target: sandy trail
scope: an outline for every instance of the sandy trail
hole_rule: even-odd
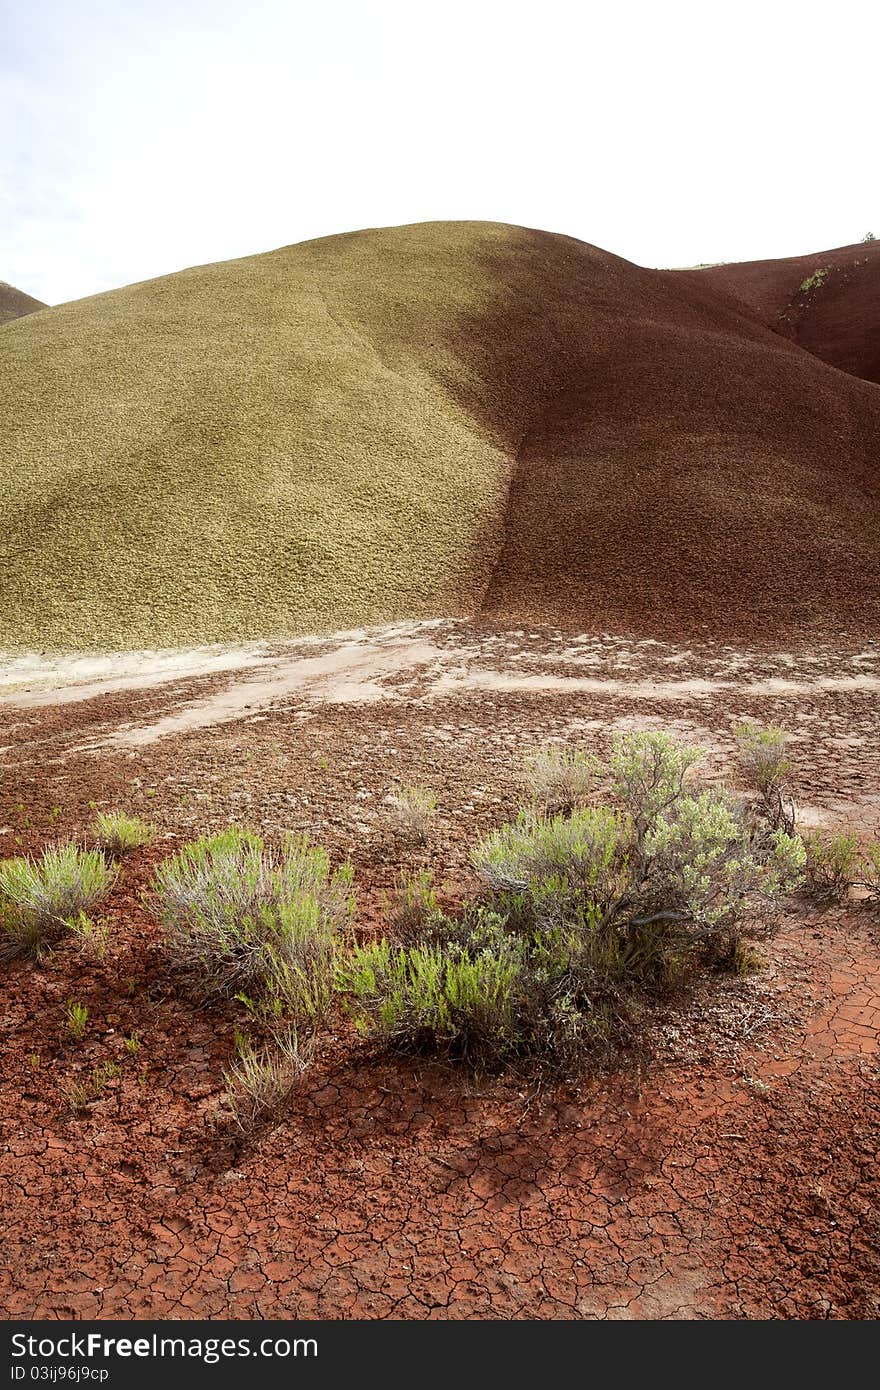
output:
[[[427,705],[466,695],[571,695],[621,703],[703,705],[720,700],[813,701],[827,695],[875,696],[880,690],[880,648],[843,654],[818,653],[795,659],[790,653],[749,652],[714,645],[699,651],[653,641],[632,643],[613,637],[568,638],[565,646],[558,634],[480,631],[450,620],[427,623],[398,624],[273,644],[48,658],[33,656],[0,661],[0,707],[23,710],[87,701],[103,695],[165,687],[204,679],[212,688],[203,695],[188,695],[160,718],[122,722],[85,747],[137,748],[176,735],[293,708],[304,718],[325,706],[390,702]],[[217,677],[229,680],[217,688]]]

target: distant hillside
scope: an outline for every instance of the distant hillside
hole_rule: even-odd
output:
[[[880,384],[880,241],[871,241],[804,256],[713,267],[700,272],[715,285],[743,301],[773,327],[825,361],[864,379]]]
[[[737,268],[689,273],[645,270],[570,237],[490,223],[434,223],[333,236],[238,261],[206,266],[55,308],[6,326],[0,346],[0,646],[143,646],[274,636],[411,617],[481,615],[499,622],[547,622],[588,629],[780,639],[880,626],[879,386],[842,374],[773,330],[765,303],[732,300]]]
[[[0,325],[12,320],[32,313],[46,307],[42,302],[16,289],[5,282],[0,281]]]

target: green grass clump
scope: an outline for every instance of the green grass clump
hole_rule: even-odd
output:
[[[2,951],[4,955],[30,954],[39,956],[52,947],[63,936],[77,929],[80,917],[108,893],[116,878],[116,870],[108,865],[101,851],[82,849],[72,843],[48,847],[39,858],[17,857],[0,862],[0,927],[2,931]]]
[[[119,859],[136,849],[149,845],[155,838],[156,832],[155,827],[137,816],[131,816],[123,812],[98,812],[88,831],[100,848],[114,858]]]
[[[329,996],[332,962],[339,938],[350,925],[353,909],[351,865],[345,864],[332,873],[328,854],[303,836],[288,836],[279,850],[268,847],[259,835],[245,829],[234,828],[197,840],[157,867],[153,885],[153,908],[165,928],[167,946],[172,959],[187,971],[196,990],[204,996],[242,997],[253,1009],[280,1018],[287,1010],[306,1017],[319,1017]]]

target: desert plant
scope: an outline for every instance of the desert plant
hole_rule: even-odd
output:
[[[812,290],[820,288],[826,279],[829,273],[828,269],[820,268],[815,271],[800,284],[798,292],[807,293]]]
[[[876,240],[874,233],[869,230],[861,239],[862,243],[870,243]]]
[[[69,1083],[62,1091],[72,1115],[77,1116],[84,1114],[93,1100],[99,1099],[106,1087],[118,1075],[119,1067],[115,1062],[107,1061],[95,1067],[86,1081]]]
[[[89,1012],[87,1006],[72,1000],[68,1000],[65,1007],[65,1025],[72,1038],[76,1041],[80,1041],[83,1037],[86,1030]]]
[[[430,931],[431,923],[441,914],[431,870],[421,869],[414,874],[403,873],[399,876],[387,905],[388,922],[394,939],[403,944],[422,939]]]
[[[535,807],[548,813],[567,812],[584,803],[593,791],[599,764],[596,759],[579,749],[568,749],[556,744],[550,744],[534,749],[525,759],[525,781],[531,802]]]
[[[98,850],[83,850],[72,843],[48,847],[38,859],[19,857],[0,862],[0,922],[3,932],[3,955],[42,954],[62,936],[72,930],[71,923],[107,894],[114,882],[116,874]]]
[[[578,808],[568,816],[527,813],[478,842],[472,860],[486,887],[490,901],[466,910],[458,920],[436,915],[423,942],[400,946],[386,940],[363,948],[339,966],[338,981],[361,1027],[394,1046],[423,1047],[488,1063],[515,1054],[548,1058],[567,1069],[584,1056],[613,1046],[638,1011],[639,1000],[679,984],[702,965],[742,970],[750,957],[742,942],[770,928],[781,894],[798,881],[805,852],[801,841],[776,829],[759,835],[732,797],[717,789],[691,791],[686,781],[700,751],[679,745],[663,734],[622,734],[615,739],[611,759],[615,805]]]
[[[167,945],[174,962],[187,970],[198,991],[205,996],[241,996],[278,1014],[286,1009],[313,1014],[319,1000],[328,996],[333,957],[339,935],[350,925],[353,909],[351,865],[344,864],[332,874],[328,855],[304,836],[288,836],[278,851],[267,847],[259,835],[234,827],[214,836],[201,838],[158,867],[154,880],[153,903],[156,914],[165,927]]]
[[[309,1050],[302,1047],[294,1031],[289,1029],[276,1035],[270,1044],[258,1049],[250,1039],[238,1034],[236,1038],[236,1056],[228,1070],[223,1073],[227,1099],[236,1123],[243,1133],[249,1133],[260,1121],[270,1117],[289,1096],[308,1067],[310,1059]]]
[[[129,1055],[135,1057],[140,1050],[141,1044],[137,1033],[133,1031],[130,1035],[124,1038],[123,1042],[126,1050]]]
[[[83,954],[95,961],[99,962],[105,959],[109,947],[110,933],[110,923],[105,919],[92,919],[84,911],[69,920],[69,927]]]
[[[428,837],[432,820],[436,812],[438,799],[436,793],[423,785],[403,788],[388,799],[392,814],[391,825],[393,837],[405,843],[416,844],[424,843]]]
[[[98,812],[88,831],[100,849],[115,859],[120,859],[135,849],[148,845],[155,839],[156,831],[154,826],[138,817],[116,811],[114,812]]]
[[[372,1032],[391,1047],[401,1050],[426,1049],[460,1056],[480,1065],[501,1059],[516,1043],[515,985],[523,964],[517,943],[501,934],[494,947],[437,943],[396,948],[385,939],[359,948],[339,966],[338,987],[348,996],[359,1029]]]
[[[869,898],[874,902],[880,902],[880,843],[869,843],[865,848],[862,875],[862,882],[868,890]]]
[[[805,886],[808,893],[821,901],[841,902],[846,898],[850,889],[862,878],[863,864],[859,851],[858,838],[855,833],[840,831],[829,833],[814,831],[802,836],[806,852],[805,869]]]
[[[795,833],[796,815],[793,801],[786,793],[786,780],[791,769],[791,763],[787,753],[789,735],[782,729],[775,726],[762,727],[749,722],[737,726],[734,731],[740,765],[751,787],[758,793],[762,813],[772,829],[780,829],[791,835]]]

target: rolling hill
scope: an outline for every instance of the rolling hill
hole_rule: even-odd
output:
[[[545,622],[586,629],[780,640],[848,630],[865,635],[880,623],[879,385],[845,373],[776,330],[768,291],[747,290],[747,267],[685,273],[646,270],[566,236],[489,223],[429,223],[325,238],[242,260],[205,266],[62,306],[8,325],[0,336],[0,647],[138,647],[276,636],[413,617],[480,615],[497,622]]]
[[[0,281],[0,326],[15,319],[32,313],[47,306],[42,302],[16,289],[5,282]]]
[[[715,287],[724,290],[767,321],[769,325],[830,364],[869,381],[880,383],[880,241],[874,240],[805,256],[712,267],[701,272]]]

